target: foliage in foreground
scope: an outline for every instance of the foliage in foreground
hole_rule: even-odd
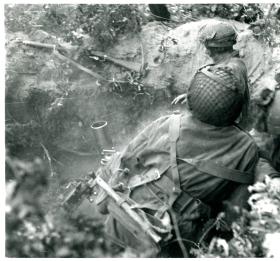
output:
[[[75,257],[79,258],[84,257],[99,257],[114,256],[113,250],[109,249],[106,244],[103,231],[103,224],[101,220],[93,217],[91,218],[80,215],[71,215],[60,208],[55,203],[55,191],[49,191],[55,188],[55,180],[48,178],[46,169],[41,159],[37,158],[32,162],[21,161],[14,158],[6,157],[6,176],[7,180],[6,185],[7,200],[6,205],[6,256],[11,257]],[[46,202],[46,198],[50,192],[53,201]]]
[[[271,180],[268,176],[263,183],[259,182],[254,185],[249,187],[249,190],[253,193],[248,202],[251,208],[251,211],[241,210],[237,208],[231,209],[236,213],[234,214],[241,216],[232,224],[233,238],[228,242],[221,238],[217,237],[213,238],[208,247],[206,248],[193,251],[196,256],[201,258],[218,257],[270,257],[279,258],[280,256],[279,246],[280,234],[280,193],[272,192],[271,187]]]

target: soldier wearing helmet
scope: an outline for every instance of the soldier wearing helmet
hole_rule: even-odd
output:
[[[237,34],[234,28],[231,24],[225,22],[215,21],[206,24],[200,28],[199,36],[199,40],[203,43],[209,52],[211,57],[215,58],[216,54],[221,54],[232,53],[233,51],[233,47],[236,43]]]
[[[222,202],[241,186],[246,186],[253,183],[254,177],[254,172],[258,159],[258,149],[253,139],[244,131],[236,126],[235,122],[242,110],[244,92],[244,88],[229,67],[216,66],[210,65],[197,71],[190,84],[188,92],[188,102],[191,110],[181,115],[171,115],[160,118],[150,124],[131,141],[120,155],[120,164],[118,169],[130,170],[124,174],[108,175],[106,171],[101,174],[113,186],[119,188],[121,183],[123,190],[119,191],[123,198],[134,204],[135,208],[139,208],[155,218],[170,217],[168,223],[162,219],[161,224],[171,228],[171,234],[159,241],[158,248],[135,234],[135,227],[125,215],[121,215],[117,209],[113,210],[108,197],[101,191],[96,201],[99,210],[109,214],[106,225],[106,231],[114,241],[133,248],[140,252],[155,247],[156,251],[164,252],[169,257],[182,257],[181,246],[178,242],[184,242],[187,251],[193,246],[191,242],[199,242],[203,233],[202,228],[209,218],[215,218],[217,213],[222,209]],[[151,178],[154,173],[158,173],[155,178]]]
[[[236,43],[237,33],[233,26],[228,23],[220,21],[213,21],[208,23],[201,27],[199,34],[199,40],[203,43],[206,48],[207,52],[212,59],[214,64],[218,66],[222,66],[230,68],[234,74],[237,79],[240,83],[239,85],[244,87],[243,103],[242,108],[242,116],[239,120],[239,125],[243,127],[243,128],[247,128],[248,122],[247,123],[249,100],[249,91],[248,84],[247,69],[243,61],[239,57],[238,51],[233,49],[233,45]],[[175,104],[179,102],[186,103],[187,101],[187,94],[182,94],[173,100],[172,104]]]
[[[271,186],[273,191],[280,191],[280,181],[279,177],[280,165],[280,101],[279,78],[276,77],[279,73],[275,75],[275,81],[273,85],[270,79],[265,78],[259,83],[259,87],[253,98],[259,106],[259,110],[257,110],[260,115],[256,115],[258,122],[256,129],[266,133],[260,138],[261,134],[255,134],[254,137],[259,136],[256,141],[263,140],[257,144],[260,146],[260,155],[261,157],[257,166],[255,176],[258,181],[264,181],[264,175],[267,175],[274,179]],[[233,49],[233,46],[236,42],[237,34],[233,26],[228,23],[222,22],[218,22],[213,24],[208,24],[201,28],[200,40],[205,46],[209,55],[213,60],[215,64],[229,67],[234,70],[234,73],[245,86],[244,91],[243,108],[242,113],[244,117],[238,124],[245,128],[248,127],[248,120],[249,92],[246,67],[243,61],[239,57],[238,52]],[[270,88],[266,87],[270,84]]]

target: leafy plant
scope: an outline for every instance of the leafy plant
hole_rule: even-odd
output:
[[[275,243],[280,236],[280,211],[279,207],[280,201],[280,195],[279,191],[275,191],[272,187],[273,180],[268,177],[267,176],[264,182],[259,182],[248,188],[253,193],[248,201],[251,207],[251,211],[242,210],[240,216],[232,225],[233,236],[231,240],[227,241],[217,237],[213,238],[208,247],[202,248],[197,250],[193,250],[193,253],[198,257],[275,257],[279,257],[279,251]]]
[[[253,22],[263,17],[263,12],[262,8],[260,4],[177,4],[175,5],[170,5],[170,9],[173,14],[178,16],[180,22],[184,22],[190,20],[196,20],[202,17],[210,17],[208,18],[218,17],[235,20],[242,22],[249,23]]]
[[[48,29],[54,26],[53,33],[57,34],[58,32],[63,39],[74,44],[88,44],[87,48],[94,47],[103,50],[111,46],[117,41],[119,37],[125,34],[139,31],[141,23],[141,14],[138,10],[136,5],[103,5],[99,4],[91,5],[81,4],[79,5],[44,5],[45,13],[45,17],[41,17],[43,22]]]
[[[59,189],[56,179],[49,177],[42,161],[38,158],[30,162],[20,160],[7,156],[6,161],[6,176],[7,180],[6,185],[7,196],[6,213],[6,256],[11,257],[81,257],[104,257],[108,256],[113,257],[116,253],[109,249],[104,238],[103,223],[100,219],[92,217],[92,218],[81,215],[70,215],[53,203],[57,200],[46,202],[47,196],[50,192],[54,198],[53,188]]]

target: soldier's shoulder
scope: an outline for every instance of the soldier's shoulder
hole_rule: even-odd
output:
[[[227,66],[237,68],[246,70],[244,69],[246,69],[246,65],[242,58],[237,54],[238,55],[233,54],[228,60],[226,64]]]
[[[258,147],[256,142],[253,136],[247,131],[238,126],[236,126],[234,127],[238,130],[240,138],[241,139],[245,141],[243,142],[247,142],[246,143],[257,151],[258,151]]]
[[[241,58],[237,57],[231,57],[226,64],[224,64],[225,67],[231,69],[235,76],[239,76],[241,75],[245,78],[247,78],[247,68],[244,62]]]
[[[229,60],[228,64],[237,64],[237,65],[246,67],[245,63],[240,57],[236,57],[234,56]]]

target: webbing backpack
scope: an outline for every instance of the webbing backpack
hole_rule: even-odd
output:
[[[114,234],[113,237],[122,237],[121,239],[125,244],[135,248],[140,251],[145,250],[148,241],[151,248],[158,252],[163,244],[173,237],[173,230],[174,218],[189,220],[205,218],[209,218],[210,207],[205,204],[198,199],[193,197],[186,192],[181,190],[180,181],[177,165],[176,148],[176,144],[179,137],[180,123],[181,115],[175,114],[170,117],[169,126],[170,150],[170,163],[168,169],[161,173],[155,168],[150,169],[142,175],[131,175],[128,171],[120,170],[116,167],[120,161],[120,155],[116,154],[104,170],[102,174],[109,180],[109,184],[118,192],[122,199],[130,204],[131,208],[135,209],[141,218],[146,221],[154,231],[158,234],[161,239],[157,243],[148,237],[126,214],[120,207],[122,202],[117,203],[110,200],[107,203],[110,216],[114,229],[119,229],[115,234],[111,227],[109,234]],[[220,177],[243,183],[251,183],[250,179],[237,170],[229,170],[216,165],[210,162],[197,161],[190,159],[183,159],[187,163],[193,165],[201,171]],[[143,201],[135,200],[132,193],[137,190],[143,197]],[[167,171],[171,171],[172,180],[166,175]],[[125,235],[122,236],[121,230],[125,230]],[[172,211],[176,215],[170,215]]]
[[[120,154],[115,154],[102,173],[104,179],[108,180],[108,183],[117,191],[124,201],[128,202],[131,206],[138,214],[159,236],[161,240],[156,242],[149,237],[120,207],[121,202],[117,203],[111,200],[106,203],[111,219],[113,218],[119,222],[110,221],[115,223],[107,230],[107,233],[114,237],[123,237],[118,239],[140,251],[144,251],[147,247],[147,241],[150,249],[157,253],[160,251],[160,246],[172,238],[173,226],[174,220],[172,220],[170,213],[171,208],[179,217],[183,214],[186,218],[190,218],[194,216],[199,216],[195,212],[200,211],[208,214],[210,208],[205,205],[199,200],[192,197],[186,193],[182,193],[181,189],[176,157],[176,144],[179,137],[180,123],[181,115],[175,114],[170,117],[169,129],[170,145],[170,159],[169,170],[172,174],[172,180],[165,175],[166,171],[163,171],[161,175],[159,171],[155,168],[150,169],[142,175],[131,175],[126,171],[120,173],[117,166],[120,164]],[[144,200],[140,203],[135,201],[131,198],[131,194],[136,189],[143,194]],[[113,225],[114,229],[125,230],[125,236],[121,236],[122,232],[118,231],[117,233],[113,231],[112,227]],[[203,205],[205,211],[201,211]],[[102,197],[104,202],[105,195]]]

